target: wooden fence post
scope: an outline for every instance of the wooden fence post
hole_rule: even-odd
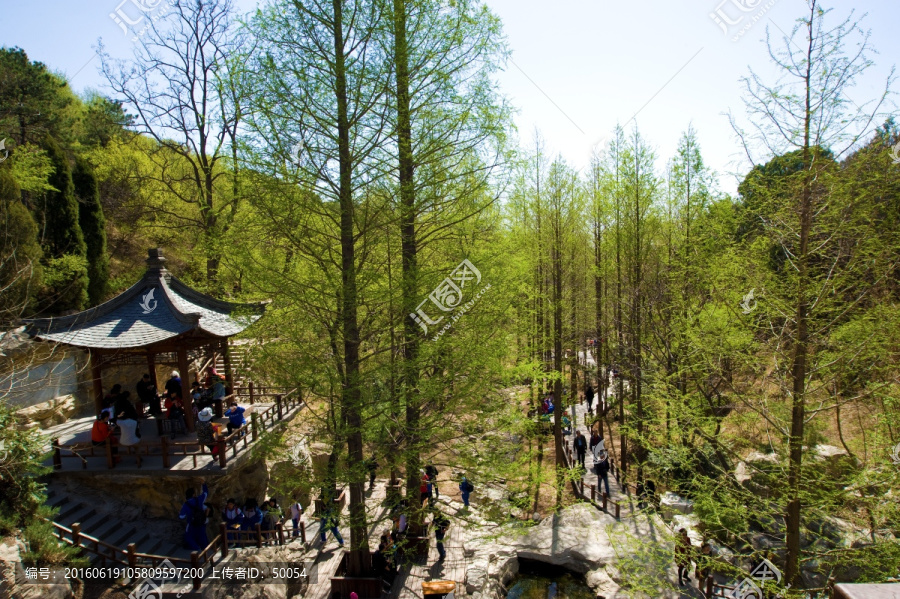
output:
[[[229,543],[228,536],[228,532],[226,523],[222,522],[219,527],[220,531],[220,538],[222,539],[221,556],[223,560],[227,557],[228,553],[228,547]]]
[[[54,469],[58,470],[62,468],[61,451],[59,445],[59,438],[54,438],[51,442],[54,450],[53,455],[53,465]]]
[[[602,503],[602,508],[605,512],[607,510],[607,506],[608,496],[606,493],[601,493]]]
[[[617,501],[615,504],[615,517],[617,520],[620,519],[620,505]]]
[[[305,523],[301,520],[299,524],[300,528],[300,530],[301,540],[304,545],[307,541],[306,536],[306,530]]]
[[[127,546],[127,554],[128,554],[127,558],[129,566],[132,568],[136,567],[137,563],[136,551],[136,547],[135,543],[129,543]]]
[[[224,469],[227,463],[227,450],[226,443],[224,437],[220,436],[217,441],[218,454],[219,466]]]
[[[707,577],[706,586],[706,596],[708,597],[712,597],[713,595],[713,590],[714,580],[712,576]]]
[[[249,401],[250,405],[254,405],[254,384],[251,380],[248,384],[249,396]]]
[[[255,527],[257,548],[261,548],[262,546],[262,538],[261,525],[256,523]]]
[[[596,500],[596,485],[592,484],[590,485],[591,491],[591,500],[594,501]]]
[[[278,522],[276,525],[276,529],[278,541],[279,545],[284,545],[285,543],[284,533],[283,526],[283,522]]]
[[[254,412],[255,413],[251,413],[251,438],[254,443],[258,438],[259,421],[258,414]]]
[[[278,419],[279,421],[283,419],[282,395],[276,395],[275,397],[277,412]]]
[[[169,438],[166,434],[160,437],[162,457],[162,463],[164,468],[170,468],[169,451]]]
[[[80,547],[80,538],[81,524],[77,522],[72,524],[71,531],[72,529],[72,542],[74,547]]]
[[[192,571],[196,573],[200,566],[199,559],[199,554],[196,550],[190,553],[191,567]],[[202,576],[194,576],[193,581],[193,588],[195,591],[199,590],[202,582]]]
[[[105,441],[105,446],[107,462],[108,469],[111,469],[115,467],[115,465],[112,453],[111,438],[107,437]]]

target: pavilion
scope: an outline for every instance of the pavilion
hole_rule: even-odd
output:
[[[166,271],[163,253],[158,248],[148,250],[147,270],[142,279],[112,300],[77,314],[53,318],[25,320],[26,332],[35,339],[77,347],[89,351],[96,412],[102,408],[103,392],[102,376],[104,368],[115,365],[146,365],[154,385],[158,388],[155,364],[175,365],[182,377],[183,405],[190,406],[189,358],[213,358],[218,354],[223,358],[227,392],[232,393],[234,380],[228,338],[241,333],[264,314],[264,304],[239,304],[222,301],[190,288]],[[193,415],[191,409],[185,409],[188,430],[193,430]]]

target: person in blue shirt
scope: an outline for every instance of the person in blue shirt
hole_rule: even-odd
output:
[[[263,521],[263,514],[257,504],[256,500],[252,499],[248,499],[244,507],[243,518],[241,529],[245,531],[255,531],[257,524],[261,525]]]
[[[209,493],[205,480],[202,485],[202,490],[199,495],[195,495],[195,488],[188,488],[185,493],[185,500],[178,517],[186,523],[184,542],[185,547],[193,551],[202,551],[209,543],[206,529],[207,511],[205,503]]]
[[[228,432],[230,433],[247,423],[244,416],[245,408],[238,406],[237,402],[233,401],[230,406],[229,409],[224,412],[224,416],[228,417],[229,421],[227,427]]]

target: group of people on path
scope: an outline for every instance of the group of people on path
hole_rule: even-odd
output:
[[[238,548],[248,545],[254,545],[257,541],[255,533],[258,524],[266,544],[274,539],[278,523],[285,523],[285,514],[274,496],[260,503],[254,498],[248,498],[240,505],[235,498],[229,498],[220,512],[222,522],[226,525],[228,542],[231,548]],[[185,500],[179,513],[179,518],[185,525],[183,543],[186,548],[192,551],[200,551],[209,545],[207,528],[214,513],[214,507],[208,503],[209,490],[205,480],[199,495],[193,487],[185,490]],[[293,522],[293,536],[299,536],[299,521],[303,511],[299,502],[295,501],[290,507],[290,515]]]

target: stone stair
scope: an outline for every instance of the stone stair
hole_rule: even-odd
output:
[[[51,484],[48,490],[47,505],[58,508],[59,512],[54,518],[55,522],[70,529],[75,522],[81,525],[81,532],[115,547],[126,549],[129,544],[134,543],[138,553],[151,554],[190,560],[190,551],[182,547],[180,543],[171,539],[172,535],[160,534],[161,528],[158,520],[140,519],[125,522],[112,514],[98,509],[88,498],[75,496]],[[85,551],[85,555],[94,564],[101,562],[102,558],[91,552]]]

